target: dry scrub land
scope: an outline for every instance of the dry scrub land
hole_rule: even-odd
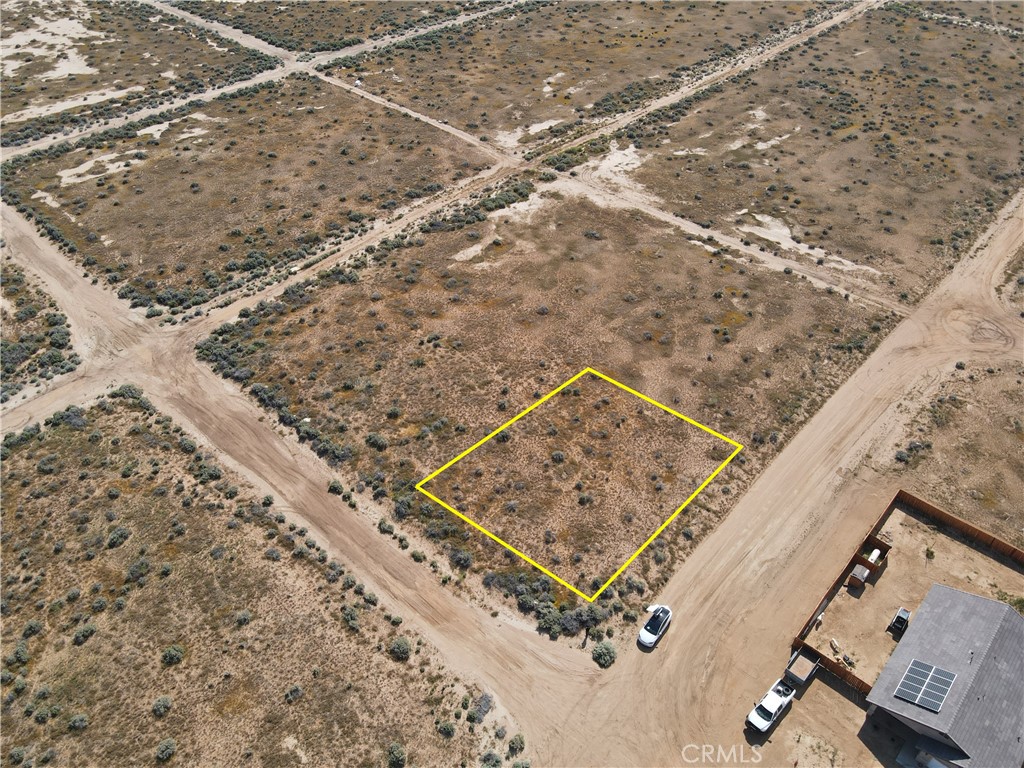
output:
[[[424,488],[564,580],[591,595],[588,575],[596,574],[602,585],[641,547],[731,454],[735,448],[720,438],[592,374],[587,374],[426,483]]]
[[[917,19],[891,10],[874,10],[837,31],[826,33],[700,100],[656,114],[623,132],[642,145],[646,159],[632,177],[665,201],[666,207],[689,219],[731,229],[770,250],[783,246],[802,253],[801,258],[877,276],[894,296],[915,301],[953,265],[983,228],[982,224],[1021,183],[1022,58],[1018,49],[993,33]]]
[[[0,92],[5,129],[3,143],[6,147],[51,133],[159,103],[161,99],[201,92],[208,88],[241,80],[275,65],[273,58],[171,17],[162,18],[157,9],[142,3],[115,3],[90,0],[57,4],[32,0],[4,3],[2,30],[3,83]],[[45,118],[42,114],[60,112]]]
[[[552,5],[533,3],[462,25],[399,43],[357,59],[345,59],[335,73],[358,79],[367,90],[456,125],[508,148],[552,135],[548,128],[566,128],[582,118],[612,114],[633,108],[675,86],[690,69],[729,56],[818,10],[817,3],[622,3],[584,2]]]
[[[388,759],[399,749],[416,765],[474,763],[486,745],[506,751],[489,733],[497,722],[467,716],[487,709],[489,701],[464,713],[474,694],[446,671],[438,658],[347,571],[301,529],[274,512],[270,497],[259,501],[129,386],[84,411],[73,407],[52,417],[43,428],[5,436],[3,452],[2,720],[6,760],[61,765],[147,765],[176,753],[174,764],[242,764],[256,754],[261,765],[405,765]]]
[[[338,50],[357,44],[367,38],[374,39],[441,22],[458,16],[461,12],[484,8],[486,3],[464,1],[458,2],[349,1],[343,2],[294,2],[282,3],[275,0],[259,0],[242,3],[226,3],[208,0],[178,0],[177,6],[199,16],[227,24],[279,47],[294,51],[321,51]]]
[[[345,239],[364,231],[369,223],[481,169],[482,155],[466,148],[449,135],[409,117],[365,102],[317,79],[298,74],[278,83],[269,83],[165,117],[162,122],[83,141],[71,152],[55,149],[39,160],[14,161],[5,168],[5,200],[31,208],[57,228],[85,265],[136,305],[160,305],[176,309],[197,306],[224,292],[306,261],[328,239]]]
[[[901,444],[893,447],[893,456],[878,457],[893,462],[904,486],[949,511],[1019,547],[1024,545],[1024,445],[1024,369],[987,368],[983,365],[967,365],[962,369],[952,369],[940,386],[940,394],[914,418],[910,432]]]
[[[902,4],[915,12],[939,14],[967,21],[993,24],[1013,30],[1024,31],[1024,4],[1015,1],[985,2],[958,2],[947,0],[931,0],[924,2],[911,2]]]
[[[791,276],[747,269],[680,238],[675,228],[633,211],[603,209],[581,199],[537,195],[458,230],[427,235],[421,248],[413,245],[414,235],[379,245],[363,268],[344,274],[336,271],[248,312],[200,345],[200,355],[225,376],[247,384],[248,391],[328,461],[359,474],[368,493],[389,502],[396,520],[415,525],[461,569],[471,564],[528,610],[573,605],[574,600],[502,547],[475,533],[455,516],[414,493],[412,486],[588,365],[748,446],[627,571],[623,584],[602,594],[602,606],[613,609],[649,584],[655,590],[778,449],[856,366],[892,321]],[[649,492],[654,484],[638,463],[635,476]],[[585,583],[603,575],[589,564]],[[568,622],[562,629],[573,635],[580,627]]]
[[[0,302],[0,375],[2,379],[2,392],[0,402],[5,402],[31,384],[36,384],[75,369],[80,361],[71,346],[70,331],[66,318],[52,298],[47,294],[12,261],[5,246],[0,284],[2,291]]]

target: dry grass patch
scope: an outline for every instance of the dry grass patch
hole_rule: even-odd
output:
[[[116,3],[88,0],[57,4],[30,0],[6,5],[2,21],[3,59],[2,110],[5,122],[4,145],[18,144],[71,126],[79,126],[119,114],[123,109],[135,110],[171,98],[244,79],[274,65],[274,59],[172,17],[162,17],[157,9],[143,3]],[[10,128],[10,121],[30,123]],[[55,110],[62,114],[42,118]]]
[[[147,127],[80,142],[79,148],[64,154],[59,148],[36,160],[17,161],[6,169],[5,192],[8,202],[29,207],[60,230],[64,246],[73,248],[83,263],[136,305],[157,304],[177,309],[199,305],[228,290],[284,270],[314,254],[326,239],[351,237],[365,230],[368,223],[482,168],[483,158],[447,134],[406,116],[365,102],[310,76],[293,76],[283,81],[250,88]]]
[[[588,116],[610,114],[632,108],[675,86],[689,68],[730,55],[819,9],[817,3],[627,3],[580,2],[554,5],[529,4],[451,29],[424,35],[344,63],[350,77],[361,81],[364,88],[440,119],[445,119],[509,148],[552,135],[548,128],[562,128]]]
[[[326,51],[342,49],[360,42],[365,38],[374,39],[451,19],[465,11],[484,8],[487,3],[471,2],[467,0],[430,2],[323,2],[318,0],[281,3],[276,0],[259,0],[243,3],[228,3],[206,0],[179,0],[178,7],[200,16],[227,24],[279,47],[294,51]]]
[[[402,745],[410,764],[430,765],[476,759],[481,738],[456,717],[467,688],[446,671],[435,653],[404,627],[306,532],[273,512],[271,498],[260,502],[129,386],[85,411],[71,407],[38,428],[5,437],[3,451],[3,751],[13,765],[16,752],[36,764],[85,765],[152,764],[173,739],[176,763],[228,765],[253,760],[266,766],[309,764],[382,765],[392,744]],[[388,649],[399,637],[407,641],[408,661]],[[438,733],[437,722],[454,723],[450,738]]]
[[[928,22],[890,10],[875,10],[839,30],[833,30],[690,106],[690,114],[677,123],[670,111],[623,132],[642,144],[647,160],[631,175],[685,217],[736,232],[772,250],[783,244],[810,260],[819,260],[869,276],[875,271],[893,294],[915,301],[952,266],[1020,182],[1021,57],[999,37],[981,30]],[[833,256],[853,263],[833,262]]]
[[[586,575],[612,574],[638,550],[731,454],[735,448],[720,438],[592,374],[587,374],[429,481],[424,488],[552,572],[591,595]]]
[[[52,298],[15,264],[9,254],[5,253],[0,284],[2,292],[0,303],[0,371],[2,378],[2,392],[0,402],[6,402],[28,385],[36,384],[75,369],[80,361],[71,346],[70,329],[65,316]]]
[[[857,365],[892,321],[794,278],[750,268],[682,239],[675,228],[633,211],[601,209],[582,199],[533,197],[464,230],[430,235],[422,246],[377,248],[368,266],[342,278],[334,273],[247,313],[238,324],[224,326],[199,349],[221,374],[249,384],[249,392],[328,460],[357,470],[367,493],[393,499],[395,519],[416,525],[457,567],[471,562],[529,609],[557,597],[545,591],[552,586],[498,545],[472,534],[466,524],[413,492],[412,485],[588,365],[749,446],[630,569],[617,595],[627,599],[631,586],[659,585],[785,442]],[[628,465],[641,485],[654,486],[646,474],[654,468]],[[603,574],[589,569],[584,585]],[[679,475],[692,471],[677,461]]]

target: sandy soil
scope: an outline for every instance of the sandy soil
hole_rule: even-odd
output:
[[[1003,280],[1004,263],[1024,239],[1020,193],[1001,213],[976,249],[886,340],[765,471],[723,524],[697,549],[658,598],[686,609],[690,621],[677,623],[654,657],[628,652],[604,675],[583,655],[545,641],[526,629],[489,618],[436,585],[433,579],[326,493],[329,472],[303,447],[265,423],[262,412],[204,366],[188,363],[191,345],[208,328],[238,310],[221,310],[182,332],[139,332],[107,293],[81,282],[60,254],[6,208],[5,228],[16,255],[29,254],[56,300],[68,308],[73,327],[109,326],[116,329],[109,342],[61,387],[5,412],[5,429],[19,428],[69,402],[83,402],[111,382],[112,369],[142,386],[157,406],[218,450],[230,467],[284,500],[364,574],[376,590],[412,620],[463,676],[483,681],[520,720],[546,762],[583,765],[673,764],[682,746],[695,740],[740,744],[744,706],[784,664],[790,636],[834,574],[834,563],[793,556],[797,553],[855,546],[892,488],[875,487],[852,476],[865,453],[902,432],[906,405],[932,396],[937,371],[957,359],[982,355],[1013,359],[1023,348],[1019,325],[993,293]],[[663,737],[654,752],[648,734],[621,727],[612,739],[598,741],[569,725],[582,720],[625,725],[625,715],[659,725]],[[766,748],[781,762],[783,746],[773,742]],[[672,669],[702,670],[700,675],[671,675]],[[134,349],[117,348],[134,336]],[[845,750],[865,749],[854,739]],[[88,322],[80,312],[99,312]]]

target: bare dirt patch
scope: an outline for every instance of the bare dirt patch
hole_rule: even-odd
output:
[[[652,536],[731,454],[735,448],[720,438],[589,373],[422,486],[535,561],[591,596]]]
[[[311,76],[294,76],[278,83],[269,83],[181,112],[143,128],[83,142],[72,152],[53,151],[38,160],[19,159],[5,174],[5,200],[27,207],[59,230],[58,241],[73,249],[84,264],[137,305],[162,305],[176,310],[202,304],[217,295],[307,260],[327,238],[343,239],[364,231],[368,223],[482,168],[484,158],[442,132],[409,117],[364,102]]]
[[[468,1],[452,2],[445,0],[438,2],[290,2],[285,4],[272,0],[238,3],[212,2],[208,0],[182,0],[177,4],[180,8],[205,18],[225,23],[279,47],[294,51],[323,51],[338,50],[357,44],[365,38],[374,39],[455,18],[463,11],[482,8],[484,4]]]
[[[522,566],[512,554],[413,492],[413,485],[587,365],[749,446],[629,570],[616,592],[622,601],[659,585],[723,514],[765,463],[854,367],[890,320],[794,278],[748,268],[680,238],[675,228],[634,211],[603,209],[578,198],[553,196],[540,206],[531,198],[458,230],[427,235],[422,247],[398,238],[376,248],[366,266],[344,277],[335,273],[246,313],[239,323],[223,327],[199,349],[221,374],[247,383],[251,393],[327,460],[358,470],[367,493],[392,499],[395,520],[416,526],[458,566],[473,563],[489,583],[501,586],[524,610],[543,609],[553,600],[570,608],[574,600],[551,592],[550,579]],[[654,487],[637,465],[635,478]]]
[[[486,745],[505,751],[495,715],[466,724],[475,693],[447,672],[433,650],[412,633],[306,532],[273,511],[272,500],[259,501],[131,388],[118,390],[126,398],[59,413],[42,429],[5,437],[3,450],[4,540],[3,635],[3,751],[40,762],[56,759],[62,764],[147,764],[171,738],[179,761],[237,763],[255,754],[266,765],[322,764],[381,765],[395,743],[417,765],[476,760]]]
[[[69,126],[77,126],[117,114],[121,110],[142,108],[160,99],[194,93],[243,79],[274,65],[272,58],[172,17],[162,17],[157,9],[142,3],[112,3],[89,0],[55,4],[28,0],[5,8],[2,25],[3,81],[1,92],[5,122],[30,121],[29,125],[5,126],[3,145],[17,144]],[[109,102],[96,107],[95,101]]]
[[[690,68],[725,57],[818,10],[816,3],[705,3],[693,4],[588,2],[552,5],[534,4],[515,8],[451,29],[419,36],[355,60],[346,60],[335,74],[345,74],[370,91],[459,126],[509,148],[547,137],[588,116],[612,114],[634,107],[674,87]]]
[[[689,219],[732,230],[769,250],[786,249],[804,259],[876,277],[895,297],[917,300],[942,277],[1019,183],[1021,164],[1017,124],[1021,107],[1020,92],[1013,84],[1022,76],[1022,60],[1000,37],[979,29],[938,25],[891,9],[872,10],[840,31],[832,30],[725,87],[626,129],[622,135],[642,144],[646,161],[633,176],[670,209]]]
[[[65,316],[52,298],[14,263],[5,249],[0,285],[3,289],[0,304],[0,370],[2,374],[2,392],[0,402],[6,402],[26,387],[74,370],[80,361],[71,344],[70,329]]]

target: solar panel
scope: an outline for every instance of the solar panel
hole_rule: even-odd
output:
[[[896,697],[917,705],[936,713],[940,711],[956,677],[954,673],[914,659],[910,664],[895,692]]]

